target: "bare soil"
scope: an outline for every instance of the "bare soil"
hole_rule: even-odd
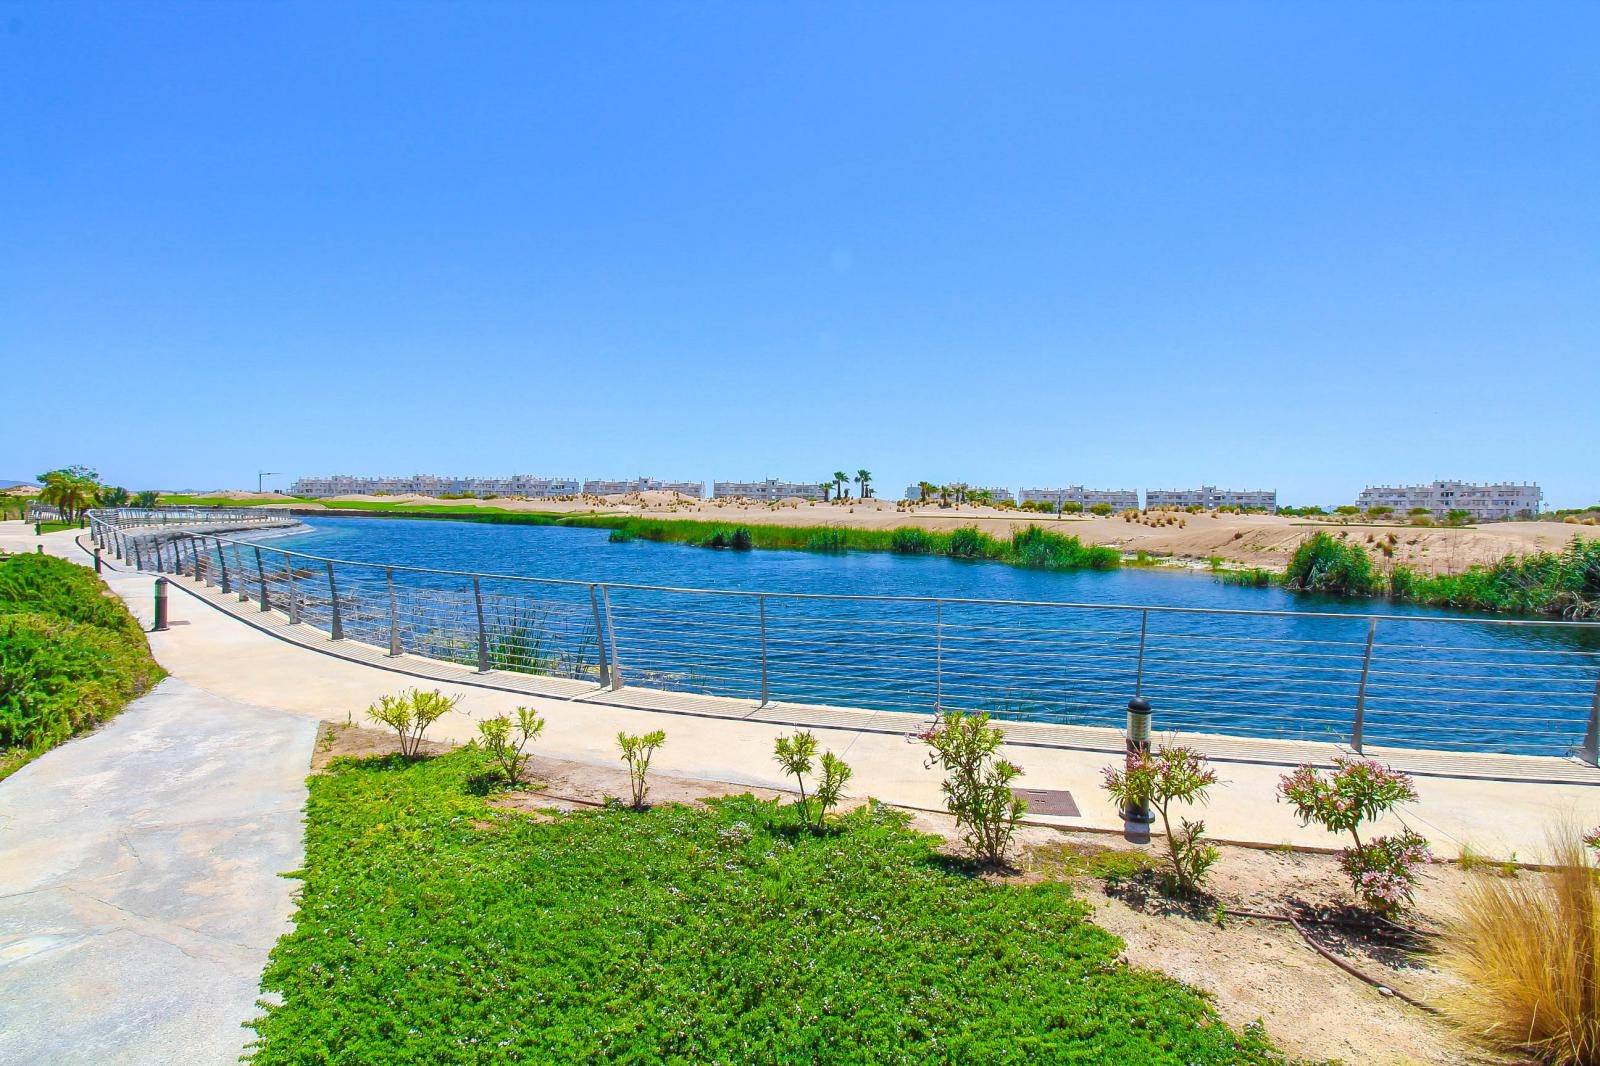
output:
[[[985,875],[1000,884],[1070,881],[1093,908],[1093,921],[1124,940],[1126,961],[1179,979],[1206,994],[1226,1021],[1237,1027],[1259,1022],[1278,1045],[1297,1058],[1374,1064],[1515,1062],[1478,1047],[1442,1021],[1346,973],[1318,954],[1288,922],[1239,917],[1237,911],[1291,914],[1304,919],[1348,917],[1349,924],[1305,924],[1310,936],[1383,985],[1431,1005],[1445,1000],[1458,982],[1436,966],[1433,951],[1468,878],[1507,875],[1499,866],[1469,870],[1443,863],[1427,866],[1404,932],[1384,930],[1361,920],[1333,855],[1221,845],[1205,899],[1174,902],[1157,888],[1162,843],[1028,825],[1016,835],[1016,868]],[[493,795],[493,805],[547,818],[550,812],[604,804],[609,798],[629,795],[625,770],[533,756],[529,762],[526,787]],[[311,765],[319,772],[335,757],[385,755],[399,751],[394,735],[352,725],[324,722]],[[651,774],[650,803],[688,803],[749,792],[765,798],[785,797],[785,792]],[[947,853],[960,854],[959,836],[951,817],[914,810],[912,827],[944,838]],[[424,743],[428,755],[447,751],[451,744]],[[1513,876],[1538,877],[1524,869]]]
[[[743,500],[695,500],[672,493],[650,492],[601,497],[590,496],[543,499],[506,498],[443,500],[419,495],[331,497],[330,502],[436,505],[565,513],[605,513],[755,524],[832,525],[884,529],[907,525],[939,531],[974,525],[1000,537],[1034,524],[1079,537],[1084,542],[1196,565],[1216,556],[1231,565],[1281,570],[1306,535],[1327,528],[1367,547],[1385,564],[1403,564],[1426,573],[1456,573],[1475,565],[1491,565],[1506,556],[1564,549],[1575,534],[1593,534],[1595,528],[1553,521],[1499,522],[1464,527],[1410,526],[1403,521],[1357,522],[1341,517],[1310,519],[1280,515],[1150,512],[1138,516],[1050,515],[973,505],[911,504],[878,498],[820,502],[791,499],[769,503]],[[242,500],[258,499],[256,493],[232,492],[220,494]],[[320,506],[316,503],[294,502],[296,506]]]

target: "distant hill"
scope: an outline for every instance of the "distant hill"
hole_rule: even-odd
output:
[[[0,490],[3,490],[19,486],[31,486],[36,484],[30,481],[22,481],[16,480],[0,479]]]

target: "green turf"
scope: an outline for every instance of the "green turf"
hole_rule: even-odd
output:
[[[263,981],[266,992],[283,997],[259,1022],[254,1063],[766,1062],[906,1062],[1252,1063],[1279,1060],[1258,1030],[1230,1031],[1199,995],[1174,981],[1118,964],[1119,940],[1085,920],[1086,906],[1060,883],[1016,888],[975,879],[883,808],[859,810],[825,837],[797,831],[793,810],[743,796],[703,809],[668,805],[642,813],[614,807],[545,818],[493,811],[473,790],[480,753],[464,749],[428,762],[343,762],[311,782],[306,863],[296,927],[277,944]]]

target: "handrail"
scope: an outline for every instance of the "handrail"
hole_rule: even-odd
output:
[[[241,508],[90,511],[92,537],[141,569],[182,574],[301,624],[378,647],[491,669],[557,674],[611,688],[638,685],[771,701],[853,705],[888,710],[981,707],[1026,718],[1108,724],[1121,713],[1107,695],[1118,692],[1161,702],[1165,715],[1194,731],[1332,739],[1360,751],[1369,743],[1546,754],[1574,752],[1590,764],[1600,762],[1600,622],[1324,611],[1297,611],[958,597],[736,590],[544,577],[350,560],[306,553],[212,526],[279,523],[289,516]],[[1380,639],[1380,632],[1414,621],[1455,628],[1447,643]],[[1161,618],[1235,620],[1240,626],[1160,625]],[[1529,646],[1558,632],[1577,635],[1567,648]],[[1286,640],[1278,622],[1305,623],[1302,639]],[[1053,623],[1029,612],[1051,610]]]

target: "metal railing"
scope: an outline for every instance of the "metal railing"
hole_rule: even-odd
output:
[[[131,523],[93,514],[95,541],[145,570],[183,575],[339,639],[471,666],[586,680],[599,687],[639,686],[744,699],[924,713],[942,708],[983,709],[1003,718],[1119,727],[1130,696],[1154,702],[1161,730],[1335,742],[1363,751],[1369,745],[1579,757],[1593,764],[1600,753],[1600,624],[1520,619],[1239,610],[953,598],[735,591],[539,578],[339,560],[227,535],[172,531],[153,537],[128,535]]]

